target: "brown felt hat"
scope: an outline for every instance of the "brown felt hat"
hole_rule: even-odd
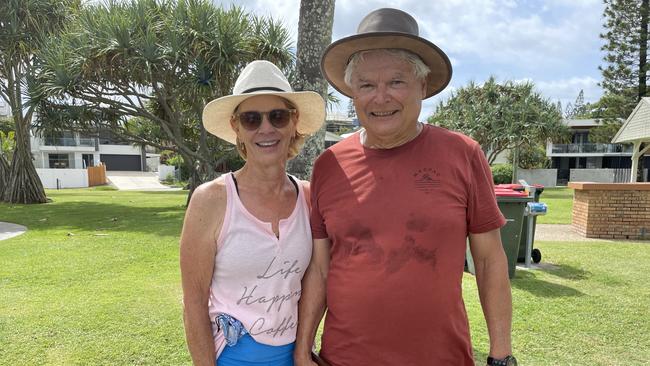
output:
[[[352,55],[360,51],[391,48],[403,49],[418,55],[431,71],[427,77],[427,90],[425,99],[430,97],[442,91],[451,80],[452,70],[451,64],[447,56],[441,49],[431,42],[419,36],[419,29],[416,20],[406,12],[397,9],[387,8],[382,8],[369,13],[360,23],[357,30],[357,34],[343,38],[331,44],[325,51],[321,59],[321,69],[325,77],[333,87],[346,96],[351,97],[352,92],[350,87],[344,83],[345,69]]]

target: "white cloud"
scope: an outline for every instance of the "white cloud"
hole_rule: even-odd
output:
[[[297,39],[300,1],[296,0],[286,1],[276,0],[211,0],[214,4],[227,8],[233,5],[242,6],[245,10],[260,16],[271,16],[273,19],[281,21],[289,31],[294,44],[295,44]]]
[[[594,0],[568,1],[557,0],[544,2],[520,2],[512,0],[453,0],[429,2],[414,0],[394,0],[388,5],[406,10],[418,20],[421,35],[442,47],[450,56],[459,61],[468,58],[476,58],[490,63],[513,64],[529,69],[563,65],[567,59],[576,60],[586,53],[598,52],[600,42],[598,36],[601,30],[602,3]],[[387,6],[386,1],[374,0],[363,1],[340,0],[336,2],[333,34],[334,40],[356,33],[356,26],[364,16],[374,9]],[[283,21],[290,29],[296,40],[300,4],[299,0],[286,1],[268,0],[242,1],[215,0],[215,3],[227,6],[232,3],[240,4],[257,14],[270,15]]]
[[[591,52],[599,49],[600,16],[602,5],[588,3],[588,8],[583,4],[578,4],[574,7],[568,2],[556,7],[552,13],[548,12],[549,5],[527,6],[507,1],[458,1],[436,2],[418,10],[418,14],[428,14],[419,20],[425,35],[457,58],[477,58],[486,62],[504,64],[520,64],[517,66],[530,69],[536,67],[561,66],[565,60],[579,58],[581,54]]]
[[[454,78],[451,85],[441,94],[423,103],[423,117],[431,113],[440,100],[446,99],[454,86],[459,87],[471,80],[481,82],[491,75],[495,75],[502,79],[531,79],[544,96],[552,100],[560,100],[564,104],[574,101],[580,90],[584,90],[586,101],[595,101],[603,94],[597,85],[600,75],[596,67],[601,63],[600,42],[598,35],[602,32],[602,0],[557,0],[535,1],[497,0],[441,0],[430,2],[418,0],[394,0],[388,3],[384,0],[337,0],[335,6],[333,40],[354,34],[361,19],[372,10],[388,6],[403,9],[415,17],[420,27],[420,34],[438,45],[448,54],[454,67]],[[283,21],[292,33],[294,41],[297,36],[300,1],[256,0],[215,0],[215,3],[227,6],[231,3],[239,4],[260,15],[270,15]],[[348,101],[344,97],[340,108],[345,109]]]
[[[535,81],[536,88],[545,96],[554,95],[553,99],[561,101],[564,106],[569,102],[573,103],[578,95],[580,90],[584,90],[584,96],[585,102],[594,102],[598,100],[602,94],[601,88],[597,85],[600,80],[590,77],[573,77],[566,79],[553,80],[545,81]]]

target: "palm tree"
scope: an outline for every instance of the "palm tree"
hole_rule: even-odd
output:
[[[46,0],[3,0],[0,4],[0,81],[0,95],[10,106],[15,127],[15,150],[2,199],[12,203],[40,203],[47,202],[43,187],[33,164],[30,148],[30,126],[35,107],[28,96],[34,87],[33,78],[39,62],[36,53],[43,44],[45,39],[50,38],[60,30],[79,4],[77,0],[50,1]]]
[[[320,57],[331,41],[335,0],[301,0],[298,36],[296,72],[296,82],[295,89],[300,90],[310,90],[318,92],[325,100],[329,100],[327,84],[320,70]],[[310,179],[314,160],[324,150],[325,124],[320,131],[307,140],[303,149],[300,154],[289,162],[289,171],[302,179]]]
[[[8,161],[11,161],[11,155],[14,148],[14,132],[10,131],[6,133],[0,130],[0,198],[2,196],[7,184],[10,168]]]
[[[159,147],[177,152],[191,172],[190,183],[191,190],[203,182],[216,176],[216,167],[231,155],[233,147],[209,135],[202,126],[201,119],[203,106],[210,100],[230,93],[239,71],[250,61],[260,58],[268,59],[283,67],[293,62],[288,32],[277,22],[269,18],[252,16],[239,7],[219,8],[207,0],[180,0],[176,2],[164,2],[145,0],[133,0],[126,2],[110,2],[89,6],[81,12],[77,22],[69,27],[71,31],[45,48],[43,72],[40,79],[41,93],[48,97],[48,102],[74,101],[76,108],[62,108],[68,113],[72,110],[80,111],[72,118],[58,118],[56,113],[38,121],[44,126],[52,127],[63,121],[74,121],[74,126],[66,125],[59,127],[106,128],[128,142]],[[134,133],[127,121],[134,117],[149,121],[159,133],[150,135]]]

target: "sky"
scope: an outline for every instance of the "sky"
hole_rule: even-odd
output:
[[[420,35],[440,47],[450,58],[453,69],[451,84],[441,93],[424,101],[421,120],[432,114],[439,103],[449,98],[453,90],[465,86],[471,81],[481,84],[492,75],[498,80],[531,81],[536,85],[536,90],[553,103],[561,102],[563,107],[575,101],[580,91],[584,90],[585,102],[596,102],[603,93],[598,84],[601,79],[598,65],[604,65],[601,38],[604,6],[601,0],[400,0],[384,1],[336,0],[332,40],[336,40],[355,33],[360,20],[372,10],[383,7],[393,7],[406,11],[416,19],[419,25]],[[282,21],[293,36],[294,44],[297,37],[300,0],[213,0],[217,4],[227,7],[231,4],[236,4],[255,14],[269,16]],[[341,96],[341,102],[338,110],[347,111],[348,98]]]

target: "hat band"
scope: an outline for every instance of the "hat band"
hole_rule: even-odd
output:
[[[241,94],[250,93],[258,91],[264,90],[273,91],[284,92],[286,91],[279,88],[271,87],[257,87],[255,88],[251,88],[243,91]]]

